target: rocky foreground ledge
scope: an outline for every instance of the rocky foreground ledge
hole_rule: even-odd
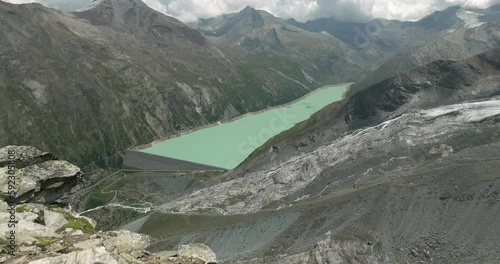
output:
[[[104,232],[94,230],[96,224],[94,220],[80,215],[61,203],[61,197],[72,188],[76,186],[82,173],[79,168],[65,161],[59,160],[49,153],[43,152],[33,147],[19,146],[8,146],[0,149],[0,263],[59,264],[85,264],[98,263],[117,264],[132,263],[141,264],[164,263],[193,264],[216,263],[216,255],[210,248],[202,244],[195,244],[180,246],[177,250],[152,253],[146,250],[150,244],[152,239],[148,236],[123,230]]]

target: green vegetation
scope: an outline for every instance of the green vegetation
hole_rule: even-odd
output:
[[[22,205],[16,207],[16,212],[19,213],[23,213],[28,211],[28,208],[26,206]]]
[[[95,232],[94,228],[90,222],[87,219],[83,218],[76,218],[69,214],[65,214],[65,217],[67,221],[68,219],[68,223],[64,225],[61,229],[71,228],[74,229],[78,229],[82,230],[85,234],[90,234]]]
[[[35,237],[40,244],[46,246],[51,244],[56,241],[56,239],[47,237]]]
[[[112,190],[117,190],[125,186],[128,182],[125,175],[123,177],[121,173],[120,175],[121,178],[108,185],[107,184],[109,180],[101,184],[101,188],[96,189],[88,199],[85,206],[85,210],[91,209],[96,207],[103,206],[110,202],[114,198],[115,194]],[[111,179],[114,180],[114,178]]]
[[[87,210],[101,206],[103,206],[108,203],[113,199],[114,195],[113,193],[104,193],[106,194],[101,193],[101,189],[95,191],[88,199],[85,206],[85,210]]]

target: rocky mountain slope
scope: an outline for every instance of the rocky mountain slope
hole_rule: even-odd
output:
[[[500,49],[495,49],[472,58],[455,61],[437,61],[377,84],[346,100],[326,108],[311,119],[271,141],[249,161],[223,177],[218,184],[194,192],[162,206],[157,213],[145,218],[140,232],[148,233],[160,240],[151,247],[157,251],[181,243],[196,241],[207,244],[225,261],[248,259],[240,263],[415,263],[495,263],[500,257],[496,252],[500,227],[494,220],[499,217],[500,189],[497,169],[500,163],[497,149],[500,145],[500,85]],[[179,223],[175,230],[186,228],[190,232],[179,235],[162,223],[171,218],[173,213],[188,213],[185,224]],[[208,213],[222,224],[217,227],[202,225],[194,227],[189,224],[196,215]]]
[[[444,10],[435,12],[416,22],[391,20],[376,19],[366,23],[356,23],[339,21],[333,18],[323,18],[302,23],[290,18],[288,22],[307,31],[316,32],[325,32],[341,40],[352,48],[357,49],[360,53],[365,54],[380,62],[384,61],[395,53],[406,46],[416,46],[424,44],[430,40],[439,38],[455,30],[465,28],[473,28],[500,18],[500,12],[497,11],[498,6],[493,6],[488,9],[473,9],[457,6],[453,6]]]
[[[16,5],[0,2],[0,37],[3,44],[0,48],[0,63],[5,66],[0,69],[1,114],[0,144],[27,144],[50,150],[57,155],[81,165],[96,162],[101,166],[119,164],[121,158],[117,153],[129,147],[144,144],[179,131],[234,117],[247,112],[260,110],[271,105],[283,104],[303,95],[320,84],[311,84],[306,87],[279,67],[292,67],[283,63],[276,66],[274,71],[265,70],[266,65],[256,61],[249,64],[227,55],[211,44],[203,35],[174,19],[152,10],[139,0],[104,0],[93,2],[91,6],[74,13],[64,13],[35,4]]]
[[[208,19],[202,19],[190,25],[199,30],[216,46],[229,53],[241,56],[241,60],[252,61],[260,61],[266,57],[270,57],[275,60],[283,61],[297,68],[292,76],[307,87],[314,83],[331,84],[354,80],[367,69],[371,69],[373,65],[370,60],[362,56],[341,41],[330,35],[306,31],[291,24],[264,11],[255,9],[250,6],[237,13],[226,14]]]
[[[425,29],[424,34],[409,34],[413,36],[406,39],[406,43],[401,46],[374,71],[361,80],[354,84],[349,94],[351,95],[385,79],[399,75],[407,72],[418,67],[439,59],[462,59],[467,58],[496,47],[500,45],[500,36],[499,32],[500,28],[500,12],[492,10],[470,10],[454,7],[447,10],[433,14],[417,22],[412,26],[410,32]]]
[[[217,259],[213,251],[203,244],[182,245],[178,249],[154,253],[145,250],[151,243],[151,237],[122,230],[105,232],[94,230],[97,224],[94,220],[80,215],[62,204],[63,196],[69,192],[68,187],[60,183],[61,175],[65,175],[66,182],[76,182],[81,175],[79,168],[64,161],[57,160],[52,154],[43,152],[35,148],[26,146],[7,146],[0,149],[0,181],[6,186],[7,181],[15,181],[14,188],[1,189],[0,212],[0,262],[10,264],[20,263],[39,264],[59,264],[64,263],[79,264],[102,263],[112,264],[125,263],[162,263],[193,264],[216,263]],[[30,195],[30,199],[21,199],[26,196],[25,189],[37,190]],[[11,190],[17,190],[18,199],[11,199]],[[65,166],[50,166],[57,162]],[[39,199],[40,193],[44,193],[43,199]],[[48,182],[52,183],[49,187]]]

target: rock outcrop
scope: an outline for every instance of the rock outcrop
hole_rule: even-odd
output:
[[[0,149],[0,175],[0,196],[4,199],[10,202],[43,203],[48,203],[61,202],[60,198],[78,183],[79,179],[82,175],[81,169],[65,161],[59,160],[51,154],[28,146],[7,146]],[[10,195],[15,193],[15,198]]]

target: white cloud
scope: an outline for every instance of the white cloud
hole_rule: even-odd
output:
[[[150,7],[158,11],[163,13],[167,13],[167,9],[165,5],[163,4],[158,0],[143,0],[143,2],[147,4]]]
[[[494,4],[500,3],[500,0],[161,0],[167,8],[167,14],[174,16],[186,22],[192,21],[198,18],[206,18],[211,17],[225,13],[236,12],[249,5],[258,9],[263,9],[275,15],[286,18],[292,17],[302,21],[323,17],[335,17],[341,20],[350,21],[365,21],[372,18],[380,18],[404,20],[417,20],[437,10],[441,10],[453,5],[459,5],[471,7],[485,8]]]
[[[453,5],[459,5],[469,7],[485,8],[494,4],[499,4],[500,0],[142,0],[149,6],[161,12],[175,17],[185,22],[190,22],[200,18],[207,18],[226,13],[236,12],[249,5],[257,9],[265,10],[277,16],[285,18],[295,18],[301,21],[323,17],[333,17],[346,21],[365,21],[374,18],[380,18],[404,20],[416,20],[437,10],[441,10]],[[83,6],[92,0],[3,0],[8,2],[17,3],[40,2],[49,6],[66,10],[70,10],[79,3]]]
[[[37,0],[0,0],[2,1],[10,3],[19,4],[32,3],[37,2],[41,2]]]

